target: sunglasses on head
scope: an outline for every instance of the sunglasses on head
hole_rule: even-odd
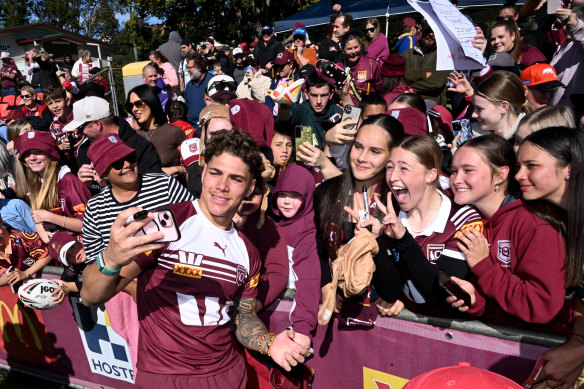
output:
[[[127,105],[127,110],[130,111],[131,111],[133,107],[135,107],[139,109],[144,108],[147,104],[142,100],[137,100],[133,102],[129,102]]]
[[[118,170],[122,170],[126,161],[127,161],[131,164],[137,163],[136,162],[136,157],[135,153],[132,153],[127,156],[121,159],[116,161],[110,165],[113,169]]]
[[[373,32],[377,29],[374,27],[370,28],[366,28],[366,30],[365,28],[366,32]]]

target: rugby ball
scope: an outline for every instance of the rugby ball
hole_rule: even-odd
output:
[[[51,294],[60,286],[56,283],[47,279],[37,278],[39,279],[30,279],[23,283],[18,292],[18,297],[25,306],[35,309],[44,310],[52,309],[60,304],[55,303]]]

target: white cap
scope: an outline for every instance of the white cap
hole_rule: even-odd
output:
[[[241,47],[237,47],[233,49],[233,56],[240,54],[243,54],[243,51]]]
[[[94,96],[90,96],[73,103],[73,120],[64,127],[63,131],[67,132],[69,131],[73,131],[85,123],[91,121],[105,118],[111,116],[110,105],[105,99]]]
[[[0,59],[11,58],[10,54],[11,53],[7,52],[4,51],[0,53]]]
[[[207,93],[210,98],[216,93],[225,90],[230,90],[234,92],[236,89],[236,85],[234,80],[232,77],[225,75],[217,75],[210,79],[207,88]],[[226,85],[225,83],[229,84],[231,85]]]

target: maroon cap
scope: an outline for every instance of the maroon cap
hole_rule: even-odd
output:
[[[16,138],[14,143],[15,153],[19,153],[19,159],[22,160],[27,152],[33,150],[38,150],[46,154],[53,159],[60,160],[60,155],[59,155],[57,142],[49,132],[41,131],[29,131]]]
[[[257,40],[253,40],[255,41],[251,42],[250,46],[251,48],[255,47],[258,43],[258,42]]]
[[[306,28],[305,24],[302,22],[297,22],[293,25],[292,30],[294,30],[299,27]]]
[[[407,107],[405,108],[388,110],[387,114],[395,118],[403,125],[405,134],[408,135],[427,135],[427,122],[426,115],[415,108]]]
[[[407,17],[402,20],[400,25],[401,29],[404,29],[410,27],[416,26],[417,24],[416,20],[410,17]]]
[[[247,43],[246,42],[242,42],[240,43],[239,43],[238,47],[240,47],[242,49],[243,53],[247,53],[249,51],[249,47]]]
[[[385,76],[401,76],[405,75],[406,71],[405,58],[400,55],[396,54],[390,54],[385,60],[384,58],[381,68],[381,74]]]
[[[117,161],[135,152],[135,150],[129,147],[121,140],[117,134],[111,134],[107,135],[103,135],[90,145],[87,155],[92,162],[99,177],[102,177],[110,166]]]
[[[19,120],[26,119],[26,116],[24,112],[19,108],[17,109],[13,109],[8,111],[5,122],[9,122],[13,120]]]
[[[414,378],[405,385],[404,389],[432,388],[435,389],[455,389],[478,388],[501,389],[519,389],[523,387],[507,378],[489,371],[470,366],[469,362],[459,362],[458,366],[439,368],[418,376]]]
[[[439,105],[434,105],[430,111],[429,114],[436,118],[438,122],[440,127],[447,131],[452,132],[451,124],[453,120],[452,113],[445,106]],[[437,117],[432,111],[432,110],[439,115]]]
[[[67,252],[76,242],[81,244],[71,233],[64,231],[59,231],[53,235],[48,244],[48,253],[51,258],[58,260],[66,266],[69,265],[66,256],[67,256]]]
[[[275,63],[278,65],[285,65],[289,63],[293,63],[294,61],[294,54],[289,51],[286,50],[281,52],[276,56]]]
[[[211,37],[210,37],[206,39],[206,42],[210,43],[212,45],[216,44],[215,43],[214,39]]]

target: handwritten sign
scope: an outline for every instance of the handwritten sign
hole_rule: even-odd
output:
[[[437,51],[437,59],[436,70],[469,70],[482,69],[485,65],[485,60],[479,49],[475,48],[472,44],[472,40],[476,32],[475,25],[465,16],[448,0],[430,0],[430,2],[425,2],[414,0],[408,0],[408,3],[415,9],[423,15],[433,30],[436,39]]]

